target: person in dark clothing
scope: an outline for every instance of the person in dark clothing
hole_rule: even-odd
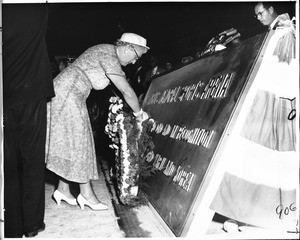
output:
[[[129,77],[129,81],[131,85],[135,91],[137,96],[139,97],[143,92],[143,88],[142,84],[144,80],[145,76],[145,69],[143,65],[143,63],[141,59],[138,59],[136,63],[134,65],[134,69],[132,73]]]
[[[159,66],[159,62],[157,57],[153,55],[151,55],[150,58],[150,68],[145,74],[144,82],[142,84],[144,88],[144,93],[146,93],[150,85],[152,80],[155,76],[167,71]]]
[[[5,210],[4,219],[4,236],[8,238],[33,237],[45,229],[44,217],[45,207],[45,150],[47,115],[47,100],[54,96],[54,91],[51,73],[51,65],[48,56],[45,38],[48,16],[47,4],[2,4],[3,18],[3,93],[4,137],[4,206]]]

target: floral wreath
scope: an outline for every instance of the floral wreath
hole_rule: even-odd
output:
[[[142,122],[137,121],[131,110],[123,101],[120,97],[111,97],[109,100],[110,103],[107,124],[105,127],[105,131],[113,142],[108,147],[115,149],[115,160],[116,164],[115,169],[116,171],[115,176],[117,180],[118,196],[120,200],[123,204],[134,206],[134,205],[141,204],[142,200],[140,194],[138,194],[139,186],[146,185],[144,180],[155,172],[155,168],[147,163],[145,158],[148,153],[153,150],[154,146],[149,132],[154,122],[149,119]]]

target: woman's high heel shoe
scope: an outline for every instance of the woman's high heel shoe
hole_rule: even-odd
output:
[[[76,199],[71,199],[66,196],[59,191],[57,190],[56,189],[53,195],[53,197],[57,203],[57,205],[60,205],[61,200],[63,200],[69,204],[72,205],[77,205]]]
[[[85,205],[89,207],[93,210],[97,211],[102,210],[107,210],[108,208],[109,207],[105,204],[101,203],[96,204],[92,204],[85,199],[80,193],[77,198],[77,201],[82,211],[83,209],[84,211],[84,207]]]

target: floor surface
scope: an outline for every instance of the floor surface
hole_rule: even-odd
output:
[[[119,204],[115,191],[109,177],[109,170],[101,164],[98,164],[99,180],[91,182],[96,195],[103,202],[108,205],[109,209],[104,211],[94,211],[87,207],[82,211],[79,206],[72,206],[62,201],[59,207],[52,196],[57,184],[57,177],[47,170],[45,191],[46,195],[45,221],[46,227],[45,231],[39,233],[36,238],[95,238],[99,239],[104,238],[155,238],[168,237],[168,235],[160,225],[156,221],[148,206],[141,206],[137,208],[129,208],[123,205]],[[75,184],[71,186],[71,191],[75,197],[79,194],[78,186]]]

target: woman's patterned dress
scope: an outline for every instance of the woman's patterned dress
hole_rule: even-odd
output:
[[[67,180],[79,183],[85,183],[92,179],[98,179],[98,175],[95,149],[91,125],[86,104],[86,100],[92,88],[98,90],[106,88],[110,82],[108,75],[125,75],[121,68],[116,52],[116,46],[107,44],[101,44],[90,48],[75,60],[72,65],[63,70],[54,80],[55,96],[48,104],[47,125],[46,160],[46,165],[48,169]]]

